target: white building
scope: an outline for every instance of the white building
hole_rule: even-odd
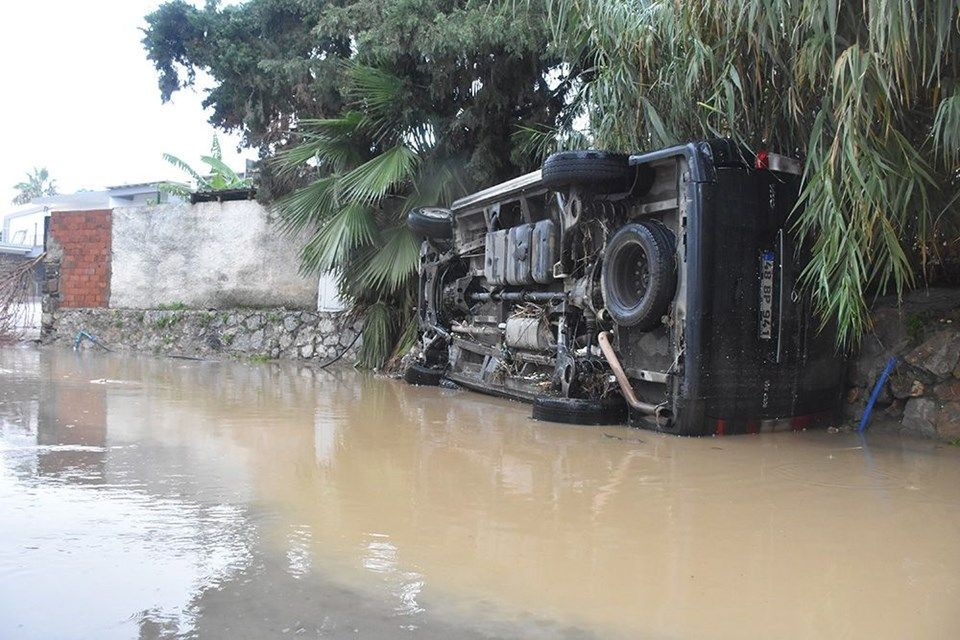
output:
[[[44,219],[48,215],[47,208],[42,205],[27,204],[18,207],[4,216],[0,230],[0,245],[12,252],[23,253],[37,247],[43,247]]]
[[[0,244],[10,247],[43,248],[45,219],[54,211],[112,209],[117,207],[174,201],[179,201],[178,197],[161,192],[157,188],[158,182],[150,182],[109,187],[98,191],[83,191],[75,193],[35,198],[29,203],[18,207],[2,216],[2,226],[0,226]]]

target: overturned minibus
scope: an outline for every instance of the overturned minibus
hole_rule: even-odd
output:
[[[448,209],[429,208],[410,211],[407,224],[422,238],[418,314],[421,332],[418,358],[404,374],[412,384],[440,384],[444,379],[471,389],[531,402],[535,419],[582,424],[629,424],[682,435],[726,434],[803,428],[835,419],[841,400],[844,361],[835,349],[835,329],[820,322],[797,281],[805,258],[791,231],[789,218],[798,200],[800,162],[767,152],[750,154],[729,140],[713,140],[631,155],[594,151],[571,151],[552,154],[539,170],[461,198]]]

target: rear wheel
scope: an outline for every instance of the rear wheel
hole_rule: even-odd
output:
[[[410,364],[404,373],[404,380],[409,384],[419,386],[438,386],[442,378],[442,369],[425,366],[417,363]]]
[[[622,397],[616,396],[610,398],[598,399],[586,399],[551,397],[539,397],[534,402],[532,412],[533,419],[537,420],[569,424],[598,425],[621,424],[627,421],[627,409],[626,404]]]
[[[544,185],[551,189],[560,191],[573,186],[579,186],[595,193],[613,193],[629,191],[633,184],[636,173],[629,165],[628,156],[623,154],[601,151],[585,150],[587,151],[565,151],[552,154],[544,161],[541,171],[541,179]]]
[[[411,210],[408,215],[407,223],[409,228],[418,236],[433,239],[449,240],[453,236],[451,210],[435,207],[425,207]]]
[[[635,326],[642,330],[651,330],[660,324],[675,294],[677,281],[675,251],[675,241],[671,232],[660,221],[651,220],[625,225],[618,230],[608,242],[602,266],[601,285],[605,308],[613,320],[623,326]]]

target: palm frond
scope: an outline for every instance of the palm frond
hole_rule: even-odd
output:
[[[358,363],[362,366],[368,368],[378,368],[384,364],[390,353],[394,342],[395,326],[390,307],[381,301],[371,305],[365,309],[365,323],[363,328],[361,345],[358,355]]]
[[[462,181],[458,175],[457,168],[452,162],[434,159],[419,166],[417,174],[408,193],[405,198],[403,204],[397,208],[397,213],[404,218],[410,210],[418,207],[433,206],[448,204],[458,197],[466,194],[462,186]]]
[[[353,140],[342,136],[332,137],[310,134],[304,134],[301,143],[279,152],[275,159],[282,173],[288,173],[301,169],[311,161],[316,159],[318,166],[328,166],[333,172],[344,172],[349,166],[359,163],[362,158],[360,151]]]
[[[281,231],[295,233],[310,225],[320,226],[336,212],[338,205],[336,190],[338,176],[334,174],[317,179],[306,186],[291,193],[279,201],[276,206],[280,216]]]
[[[306,118],[299,121],[298,131],[333,137],[353,137],[363,128],[367,118],[363,112],[355,110],[350,110],[335,118],[326,118],[314,119]]]
[[[273,159],[281,174],[288,174],[302,170],[314,161],[317,166],[336,173],[342,173],[359,164],[370,155],[370,143],[363,130],[366,120],[362,112],[350,111],[340,117],[323,119],[305,119],[300,122],[298,130],[299,142],[279,152]]]
[[[415,314],[410,314],[401,329],[391,356],[393,358],[401,356],[409,351],[416,342],[420,328],[419,321]]]
[[[370,258],[359,275],[358,280],[362,285],[371,289],[391,293],[397,290],[416,273],[419,257],[420,244],[405,223],[382,232],[384,242]]]
[[[404,145],[398,145],[378,155],[372,159],[344,174],[339,181],[344,199],[369,204],[378,201],[393,188],[410,179],[419,161],[419,156],[411,149]]]
[[[346,95],[355,108],[360,110],[365,114],[368,124],[376,133],[378,137],[389,131],[397,132],[405,128],[402,120],[403,104],[401,92],[404,83],[400,78],[382,69],[355,63],[351,63],[348,69],[348,83],[346,87]]]
[[[373,243],[378,234],[376,220],[371,209],[361,204],[354,203],[344,207],[323,223],[301,252],[301,269],[306,273],[322,273],[327,272],[347,263],[349,257],[354,250]]]

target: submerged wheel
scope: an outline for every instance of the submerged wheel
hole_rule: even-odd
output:
[[[435,207],[426,207],[411,210],[408,215],[407,225],[417,236],[435,239],[451,239],[453,234],[451,212],[447,209]]]
[[[606,310],[614,321],[623,326],[634,326],[642,330],[651,330],[660,324],[675,294],[677,281],[675,250],[675,241],[672,233],[659,221],[650,220],[624,225],[610,239],[606,248],[602,265],[601,288]]]
[[[616,193],[630,190],[637,172],[630,167],[627,155],[611,152],[587,150],[585,151],[565,151],[552,154],[544,161],[541,171],[541,179],[544,185],[553,190],[562,190],[572,186],[583,186],[596,193]]]
[[[408,367],[404,373],[404,380],[409,384],[419,386],[438,386],[442,378],[443,370],[425,366],[417,363],[413,363]]]
[[[540,397],[535,400],[532,409],[532,418],[537,420],[571,424],[596,425],[621,424],[627,421],[627,406],[622,397],[616,396],[608,398],[590,400],[586,399],[551,397]]]

